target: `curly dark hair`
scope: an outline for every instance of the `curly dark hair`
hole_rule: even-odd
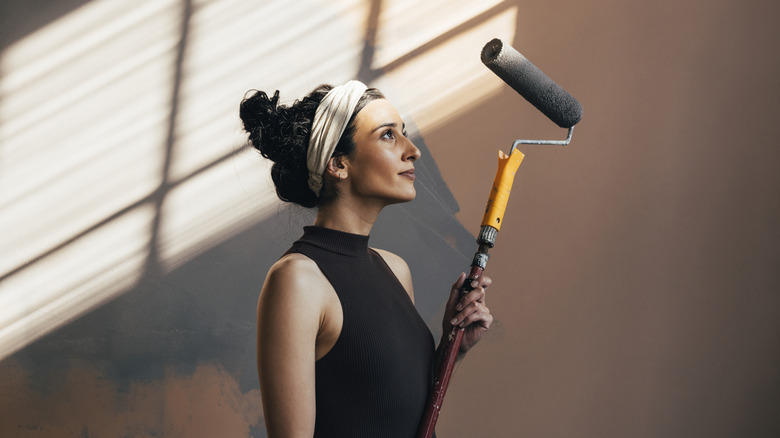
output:
[[[307,152],[313,121],[317,106],[333,86],[325,84],[316,88],[304,97],[290,105],[278,105],[279,95],[278,89],[271,98],[264,91],[250,90],[240,104],[240,117],[253,147],[259,151],[262,156],[273,161],[271,175],[278,195],[281,200],[295,203],[308,208],[315,207],[331,200],[334,195],[325,179],[322,194],[318,197],[308,186]],[[371,101],[384,98],[381,92],[374,88],[369,88],[362,95],[338,143],[332,156],[352,155],[356,146],[353,140],[356,114]]]

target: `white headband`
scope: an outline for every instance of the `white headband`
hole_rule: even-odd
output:
[[[309,172],[308,184],[312,191],[319,196],[323,185],[322,178],[329,160],[355,109],[360,98],[368,87],[360,81],[353,80],[335,87],[329,91],[319,104],[315,112],[307,154],[307,165]]]

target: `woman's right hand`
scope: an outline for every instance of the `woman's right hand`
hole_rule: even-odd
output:
[[[458,356],[460,357],[473,347],[489,329],[493,321],[493,317],[489,309],[486,305],[486,290],[492,283],[492,278],[483,275],[477,280],[472,281],[471,285],[473,289],[465,295],[460,292],[466,279],[466,274],[462,273],[452,286],[446,307],[442,325],[443,329],[442,343],[444,342],[452,329],[456,325],[464,327],[465,331]]]

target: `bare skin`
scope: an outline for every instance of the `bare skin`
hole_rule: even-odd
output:
[[[269,437],[313,437],[315,418],[315,362],[329,352],[340,335],[343,319],[341,305],[335,291],[314,261],[301,254],[287,254],[271,267],[262,288],[258,306],[258,367],[265,420]],[[356,115],[354,140],[357,149],[352,156],[331,158],[325,176],[328,184],[333,184],[338,195],[332,202],[319,208],[315,225],[355,234],[368,235],[383,207],[394,203],[410,201],[415,197],[413,169],[420,152],[405,135],[402,122],[396,110],[387,100],[371,101]],[[465,278],[463,273],[453,285],[442,325],[446,336],[452,326],[460,324],[466,327],[461,355],[474,346],[488,329],[493,319],[485,303],[485,291],[492,281],[485,276],[467,296],[460,298],[458,291]],[[411,272],[403,259],[387,251],[376,249],[386,262],[414,301]]]

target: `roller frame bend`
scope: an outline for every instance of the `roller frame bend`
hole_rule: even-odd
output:
[[[517,146],[521,144],[544,145],[568,145],[571,140],[573,132],[573,126],[568,129],[568,137],[564,140],[529,140],[519,139],[514,141],[510,150],[510,156]]]

